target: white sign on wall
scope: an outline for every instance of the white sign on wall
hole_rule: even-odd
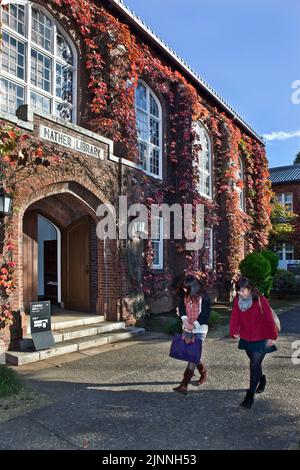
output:
[[[40,138],[44,139],[56,144],[61,145],[68,148],[102,160],[104,159],[104,149],[74,137],[70,135],[50,128],[40,124]]]

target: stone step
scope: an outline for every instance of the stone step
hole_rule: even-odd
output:
[[[146,333],[144,328],[127,327],[114,331],[102,333],[92,336],[84,337],[58,343],[52,348],[40,351],[25,352],[15,351],[8,351],[6,354],[6,362],[13,365],[18,366],[35,362],[70,353],[77,352],[111,343],[122,341]]]
[[[81,317],[77,319],[75,318],[69,320],[59,319],[59,317],[52,317],[51,322],[51,330],[55,331],[56,330],[61,330],[63,329],[76,327],[90,325],[102,322],[106,321],[105,320],[103,315],[91,316],[86,315],[88,316],[84,317]],[[27,334],[31,334],[30,323],[27,328]]]
[[[125,322],[109,322],[101,321],[101,322],[93,324],[55,330],[52,332],[55,342],[59,343],[80,338],[84,337],[93,336],[106,332],[110,332],[125,328]],[[26,335],[21,342],[21,348],[23,351],[23,346],[26,350],[26,344],[30,345],[32,343],[32,339],[31,335]]]

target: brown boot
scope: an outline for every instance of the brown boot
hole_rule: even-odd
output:
[[[202,385],[207,379],[207,370],[203,364],[204,363],[200,363],[197,367],[198,370],[200,374],[200,378],[197,383],[197,385]]]
[[[188,386],[189,383],[194,374],[194,372],[188,368],[186,368],[181,384],[177,387],[172,389],[176,392],[179,393],[186,395]]]

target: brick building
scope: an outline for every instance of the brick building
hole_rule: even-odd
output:
[[[296,164],[285,166],[270,168],[270,174],[273,190],[276,194],[280,203],[290,211],[300,216],[300,164]],[[296,239],[291,241],[288,243],[281,243],[274,247],[275,250],[279,256],[280,260],[279,267],[286,269],[290,269],[296,272],[295,269],[296,269],[295,265],[300,264],[300,247]],[[299,268],[297,268],[297,273],[299,272]]]
[[[169,287],[173,277],[193,265],[194,271],[209,271],[212,281],[209,287],[214,297],[229,298],[232,279],[239,262],[247,252],[266,244],[268,223],[267,165],[263,140],[213,89],[120,1],[73,0],[25,1],[3,1],[8,5],[2,9],[2,32],[0,121],[27,133],[32,143],[51,159],[56,155],[59,162],[33,167],[29,165],[20,166],[14,180],[13,204],[14,210],[10,218],[13,234],[16,287],[8,298],[16,320],[10,334],[15,341],[24,334],[30,301],[49,299],[60,308],[78,311],[85,315],[91,313],[104,314],[107,320],[126,319],[129,324],[145,300],[152,311],[168,311],[173,306]],[[188,256],[171,241],[163,240],[161,217],[156,220],[156,239],[150,242],[152,256],[150,265],[145,266],[147,256],[143,255],[143,245],[112,240],[103,241],[96,238],[97,208],[102,203],[117,205],[118,195],[126,195],[132,203],[154,199],[158,202],[161,193],[164,202],[191,201],[195,193],[190,185],[189,174],[195,170],[188,165],[190,154],[199,161],[197,191],[207,210],[206,242],[202,252]],[[3,254],[8,235],[4,223],[1,228]],[[188,112],[194,102],[199,117],[195,122]],[[132,110],[126,103],[133,97]],[[130,125],[135,118],[135,135]],[[132,155],[131,149],[136,147],[136,155]]]

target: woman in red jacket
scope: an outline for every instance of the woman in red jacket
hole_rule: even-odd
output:
[[[271,309],[267,300],[264,296],[260,295],[258,289],[253,286],[247,278],[243,277],[236,284],[237,295],[234,301],[230,321],[230,336],[240,339],[238,345],[239,349],[245,350],[250,360],[250,387],[241,406],[250,409],[253,404],[255,392],[262,393],[266,386],[266,377],[262,372],[262,363],[266,353],[270,353],[277,350],[274,341],[278,336],[278,332],[276,328]]]

